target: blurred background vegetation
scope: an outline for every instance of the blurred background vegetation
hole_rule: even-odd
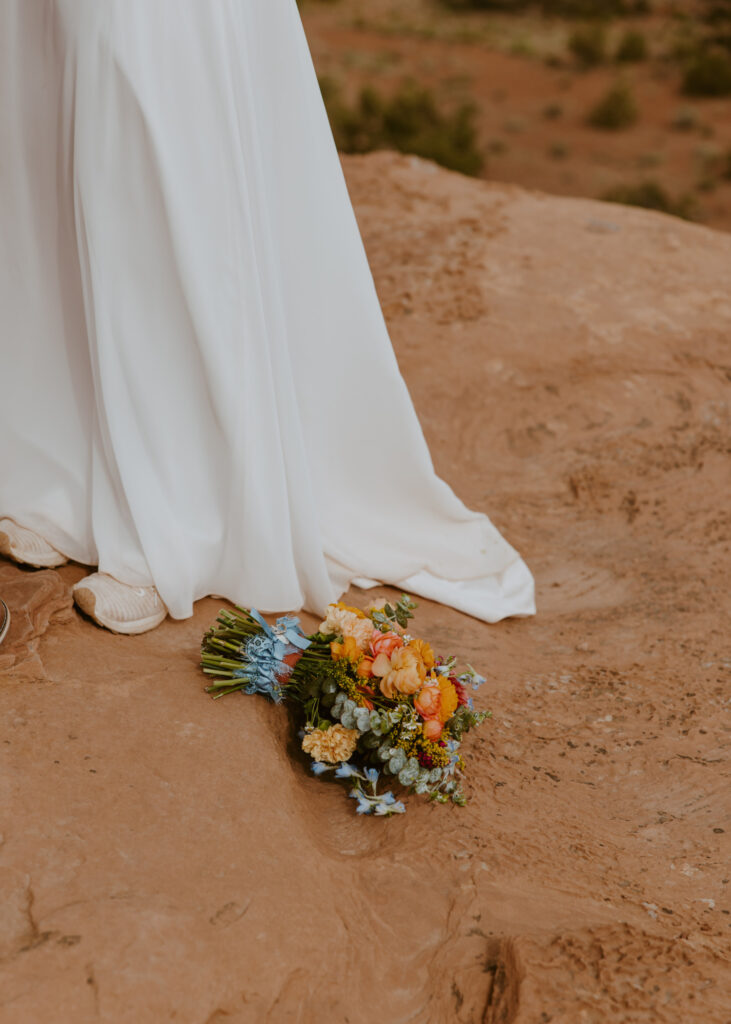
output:
[[[336,142],[342,152],[361,153],[387,148],[432,159],[452,170],[561,194],[583,195],[649,207],[731,231],[731,0],[371,0],[298,0]]]

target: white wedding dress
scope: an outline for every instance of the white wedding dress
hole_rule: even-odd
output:
[[[483,514],[468,509],[436,472],[388,335],[327,120],[295,0],[0,0],[0,513],[38,532],[66,555],[134,585],[155,585],[173,617],[188,617],[195,600],[212,593],[267,611],[307,609],[319,614],[350,585],[389,583],[489,621],[534,613],[533,578],[524,563]]]

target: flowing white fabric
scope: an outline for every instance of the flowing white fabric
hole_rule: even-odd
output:
[[[326,116],[295,0],[0,0],[0,513],[36,530],[66,555],[134,585],[155,585],[174,618],[188,617],[195,599],[213,593],[265,611],[322,610],[351,584],[390,583],[489,621],[534,613],[533,580],[525,564],[484,515],[468,509],[436,472],[391,345]]]

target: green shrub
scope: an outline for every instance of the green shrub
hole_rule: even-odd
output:
[[[608,91],[590,111],[587,120],[591,126],[605,130],[619,130],[630,126],[638,120],[638,110],[634,95],[627,83],[617,82]]]
[[[685,132],[697,130],[700,126],[700,121],[698,113],[693,107],[685,106],[677,110],[670,123],[671,127],[676,130]]]
[[[607,43],[605,28],[600,24],[587,25],[576,28],[571,34],[568,41],[568,48],[576,60],[582,67],[587,68],[599,65],[605,60]]]
[[[673,200],[663,187],[655,181],[646,181],[638,184],[618,186],[603,194],[601,198],[605,201],[649,209],[667,213],[686,219],[693,219],[695,212],[692,199],[686,195]]]
[[[615,55],[616,60],[623,63],[638,62],[645,60],[648,56],[648,46],[646,36],[640,31],[629,29],[623,35],[618,45]]]
[[[731,54],[721,49],[712,49],[707,46],[700,44],[686,68],[683,83],[683,91],[688,95],[708,97],[714,97],[731,95]]]
[[[325,78],[319,82],[338,148],[347,153],[363,153],[382,148],[389,148],[431,159],[444,166],[471,175],[480,174],[484,160],[478,148],[474,122],[475,110],[472,104],[463,104],[453,111],[445,112],[439,109],[432,92],[411,82],[404,83],[392,97],[386,99],[372,87],[363,87],[356,102],[351,108],[342,101],[339,88],[331,79]]]

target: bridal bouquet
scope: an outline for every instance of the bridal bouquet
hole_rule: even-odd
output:
[[[459,783],[465,766],[459,750],[463,734],[486,719],[489,713],[474,710],[468,687],[475,689],[486,680],[471,667],[457,675],[455,658],[436,657],[429,643],[405,631],[416,604],[405,594],[396,604],[373,601],[366,612],[339,602],[330,605],[317,633],[305,636],[296,617],[282,616],[272,626],[254,609],[223,610],[203,639],[201,666],[212,681],[207,691],[218,697],[237,691],[262,694],[274,701],[295,701],[304,711],[305,724],[300,734],[303,750],[313,758],[311,768],[318,776],[330,772],[350,783],[349,795],[358,800],[357,813],[384,815],[403,813],[406,807],[390,792],[377,792],[380,775],[391,776],[408,790],[439,802],[466,803]]]

